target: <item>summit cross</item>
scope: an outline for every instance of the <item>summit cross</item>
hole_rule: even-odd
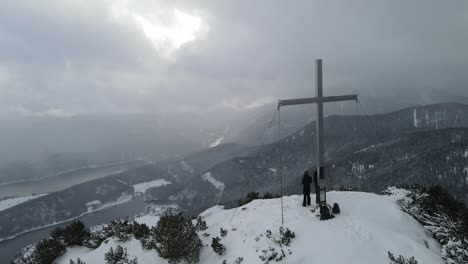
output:
[[[322,77],[322,60],[317,58],[316,63],[316,97],[284,100],[279,100],[278,107],[293,105],[312,104],[316,104],[316,121],[315,125],[316,133],[316,157],[317,179],[316,183],[319,187],[320,192],[319,196],[319,205],[322,207],[327,206],[326,199],[326,188],[325,184],[321,184],[321,181],[325,179],[324,170],[321,169],[324,164],[324,154],[323,131],[323,104],[328,102],[351,101],[357,101],[357,94],[337,96],[323,96]]]

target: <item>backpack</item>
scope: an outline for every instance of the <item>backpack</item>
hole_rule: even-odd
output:
[[[332,210],[333,214],[340,214],[340,209],[338,204],[336,203],[334,203],[333,206]]]

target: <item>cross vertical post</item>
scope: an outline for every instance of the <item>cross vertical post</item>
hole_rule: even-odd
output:
[[[322,71],[322,59],[317,59],[316,62],[316,98],[320,100],[316,103],[316,158],[317,176],[317,180],[316,184],[318,185],[320,190],[321,184],[320,185],[321,178],[325,176],[321,174],[321,167],[324,163],[324,159],[323,128],[323,102],[319,99],[323,98],[323,94]],[[315,195],[319,195],[318,193]]]
[[[321,59],[316,59],[316,97],[284,100],[279,100],[278,107],[293,105],[312,104],[316,104],[316,120],[315,124],[316,138],[316,165],[317,179],[316,183],[319,188],[320,192],[315,194],[319,196],[318,202],[321,208],[327,206],[325,193],[323,193],[323,197],[321,197],[322,192],[326,192],[326,188],[325,184],[321,184],[321,180],[325,180],[325,170],[323,169],[324,163],[324,143],[323,136],[324,138],[323,119],[323,104],[327,102],[349,101],[353,100],[357,101],[357,94],[338,96],[323,96],[322,61]]]

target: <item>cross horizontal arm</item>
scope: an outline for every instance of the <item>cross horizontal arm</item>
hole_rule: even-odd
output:
[[[351,95],[337,96],[319,97],[307,98],[295,99],[283,100],[279,100],[278,105],[279,107],[283,106],[294,105],[299,105],[306,104],[331,102],[346,101],[357,100],[357,96],[358,95],[355,94]]]

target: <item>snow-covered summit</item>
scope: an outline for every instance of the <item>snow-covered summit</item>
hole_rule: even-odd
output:
[[[306,263],[383,263],[389,263],[388,252],[406,257],[413,257],[421,264],[443,263],[440,246],[424,228],[410,216],[401,211],[395,200],[403,198],[404,194],[396,192],[393,196],[383,196],[369,193],[349,192],[329,192],[327,196],[328,202],[340,204],[341,213],[333,219],[326,221],[320,221],[316,213],[311,212],[311,207],[301,207],[302,197],[297,195],[283,198],[284,208],[284,226],[296,233],[289,246],[276,243],[281,225],[281,199],[257,200],[238,208],[226,210],[221,206],[212,207],[201,214],[207,222],[208,229],[198,233],[205,246],[201,250],[199,263],[236,263],[242,258],[242,264],[266,263],[270,257],[275,261],[274,253],[285,256],[277,263],[299,264]],[[70,260],[79,258],[86,263],[104,263],[104,253],[119,244],[128,248],[129,257],[138,257],[138,264],[155,263],[169,263],[159,257],[156,252],[143,250],[137,240],[120,243],[112,239],[95,250],[78,247],[70,249],[61,257],[57,259],[57,263],[68,264]],[[213,237],[221,237],[221,243],[227,248],[222,256],[216,254],[210,246]],[[227,230],[227,234],[223,238],[220,234],[220,228]],[[148,221],[149,225],[154,222]]]

